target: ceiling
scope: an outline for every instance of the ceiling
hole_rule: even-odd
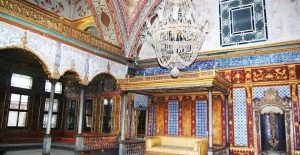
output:
[[[25,0],[41,8],[56,14],[61,17],[62,17],[71,21],[75,21],[82,20],[88,17],[92,16],[94,19],[99,35],[99,37],[113,44],[121,47],[124,49],[126,56],[129,56],[132,49],[134,45],[137,41],[140,33],[144,24],[145,19],[160,1],[161,0]]]
[[[85,2],[85,0],[25,0],[41,8],[56,14],[69,20],[75,20],[89,16],[91,16],[91,13],[87,6]]]

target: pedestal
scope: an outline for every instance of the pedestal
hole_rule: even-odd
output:
[[[81,154],[81,151],[83,151],[83,136],[79,135],[76,136],[75,150],[75,154]]]
[[[50,134],[46,134],[44,137],[43,142],[43,147],[42,154],[45,155],[50,155],[51,145],[51,135]]]

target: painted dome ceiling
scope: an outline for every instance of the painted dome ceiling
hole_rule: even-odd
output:
[[[41,8],[56,14],[67,19],[71,20],[75,20],[86,17],[91,16],[91,13],[86,4],[84,0],[25,0],[31,3],[36,5]]]

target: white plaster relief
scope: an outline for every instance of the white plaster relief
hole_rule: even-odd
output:
[[[37,36],[31,32],[27,31],[27,42],[24,47],[21,46],[21,39],[23,36],[25,32],[25,30],[16,27],[3,22],[0,22],[0,49],[10,48],[19,47],[19,48],[24,48],[28,50],[37,56],[47,66],[48,71],[52,72],[53,70],[51,63],[51,57],[46,54],[51,52],[51,47],[49,52],[49,49],[47,49],[47,45],[47,44],[43,44],[40,42],[46,39],[42,37],[41,35],[39,39],[36,39]],[[40,47],[39,48],[38,44],[45,45],[46,45],[46,46]]]
[[[64,44],[62,44],[61,49],[61,60],[62,60],[60,65],[59,70],[60,75],[62,75],[67,71],[73,71],[77,73],[81,80],[84,76],[84,65],[85,59],[87,56],[88,55],[84,53],[77,49]]]
[[[115,78],[119,79],[120,78],[125,78],[125,77],[127,73],[127,66],[102,58],[92,57],[90,58],[90,62],[89,69],[90,67],[89,78],[87,78],[91,81],[96,76],[102,73],[108,73],[112,74]],[[109,62],[110,68],[109,72],[107,68],[108,63]]]
[[[15,27],[2,22],[0,22],[0,46],[8,46],[19,45],[21,42],[21,37],[24,32],[24,30],[17,30],[17,28]]]
[[[35,33],[26,30],[27,34],[27,42],[24,47],[42,60],[51,74],[51,77],[54,73],[55,67],[59,67],[57,69],[60,77],[67,71],[73,71],[77,73],[82,81],[83,81],[85,75],[88,75],[88,81],[92,80],[94,76],[107,71],[107,62],[110,61],[111,70],[110,68],[111,74],[117,78],[124,78],[127,73],[127,65],[120,64],[92,54],[86,52],[68,45],[62,44],[61,45],[59,62],[55,62],[57,52],[60,46],[58,42]],[[21,43],[22,45],[21,39],[24,34],[25,30],[9,24],[0,21],[0,49],[15,47],[22,48]]]

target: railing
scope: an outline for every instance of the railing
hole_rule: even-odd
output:
[[[105,152],[110,151],[117,150],[119,146],[118,140],[118,136],[105,136],[101,135],[103,136],[83,136],[83,150],[81,151],[98,151]]]
[[[126,155],[144,155],[145,151],[145,141],[126,141],[125,143]]]

